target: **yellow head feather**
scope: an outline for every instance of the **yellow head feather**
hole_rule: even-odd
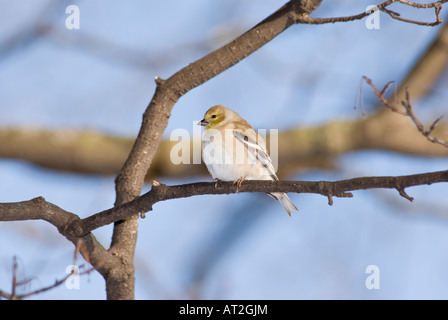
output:
[[[211,129],[215,129],[228,124],[232,123],[237,126],[242,125],[246,129],[251,127],[238,113],[221,105],[215,105],[208,110],[205,114],[203,120],[198,124],[205,126],[205,130]]]

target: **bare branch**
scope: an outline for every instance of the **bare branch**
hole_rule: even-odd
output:
[[[437,125],[443,116],[438,117],[435,121],[434,120],[427,130],[425,127],[417,117],[414,112],[412,106],[410,102],[410,94],[408,88],[405,88],[405,100],[400,101],[405,111],[399,109],[392,103],[385,98],[385,93],[392,82],[388,82],[381,92],[375,87],[370,79],[365,76],[361,77],[367,82],[374,92],[375,94],[387,108],[394,112],[402,115],[407,116],[411,119],[418,131],[431,142],[441,145],[448,148],[448,142],[435,137],[431,135]]]
[[[443,0],[425,4],[414,3],[414,2],[403,0],[389,0],[377,5],[378,10],[380,10],[388,14],[394,19],[405,22],[425,26],[435,26],[440,24],[444,21],[440,18],[440,13],[442,6],[442,4],[447,2],[448,0]],[[436,20],[433,22],[426,22],[402,18],[399,13],[393,11],[387,8],[390,4],[397,2],[420,9],[435,8],[435,16]],[[351,21],[360,20],[373,13],[375,11],[371,10],[358,14],[349,16],[328,18],[315,18],[307,16],[304,16],[299,19],[299,23],[317,24],[321,24],[341,22],[347,22]]]
[[[13,271],[12,284],[11,293],[11,297],[15,297],[16,293],[17,281],[17,275],[18,269],[17,258],[15,257],[13,257]]]
[[[420,21],[403,18],[401,18],[400,14],[386,8],[385,7],[381,9],[380,10],[388,14],[394,19],[404,22],[420,25],[425,26],[435,26],[440,24],[444,21],[440,18],[440,13],[442,6],[442,2],[441,1],[428,4],[424,5],[425,4],[420,4],[414,3],[407,1],[401,0],[397,0],[400,2],[418,8],[429,8],[434,7],[435,11],[435,13],[436,21],[432,22],[422,22]]]
[[[96,269],[93,266],[79,273],[78,271],[84,268],[84,265],[78,266],[78,270],[73,268],[71,272],[60,280],[56,280],[54,284],[23,294],[17,294],[16,290],[20,286],[28,283],[32,280],[27,279],[20,281],[17,280],[18,267],[17,258],[13,256],[13,267],[11,295],[5,292],[0,290],[0,297],[2,297],[11,300],[21,300],[28,297],[48,291],[57,287],[61,285],[66,282],[69,278],[75,274],[79,276],[90,273]],[[79,237],[75,250],[72,265],[76,266],[77,262],[77,258],[80,252],[84,250],[85,246],[84,241]]]
[[[381,188],[395,189],[399,191],[400,195],[411,201],[414,200],[404,192],[405,188],[420,185],[425,185],[442,182],[448,182],[448,171],[438,171],[438,172],[401,176],[363,177],[338,181],[260,181],[252,180],[244,181],[238,191],[243,192],[264,192],[268,193],[277,192],[306,193],[320,194],[327,197],[330,205],[333,204],[333,197],[353,197],[351,191]],[[140,213],[151,211],[154,204],[163,201],[207,194],[230,194],[238,192],[235,186],[232,182],[222,182],[216,186],[214,182],[195,183],[173,186],[169,186],[156,182],[149,192],[127,203],[98,213],[84,219],[74,219],[63,228],[58,228],[63,235],[72,239],[85,236],[95,229]],[[32,218],[37,219],[39,215],[44,219],[46,213],[35,209],[36,201],[31,200],[17,203],[0,203],[0,221],[8,221],[15,220],[13,212],[19,209],[25,212],[35,212]],[[25,214],[18,220],[26,220]],[[47,206],[54,206],[48,202]],[[45,201],[42,197],[39,202]]]
[[[76,215],[66,211],[55,205],[46,201],[43,197],[38,197],[31,200],[13,203],[0,203],[0,221],[13,221],[36,220],[43,220],[48,222],[57,228],[59,232],[75,245],[75,248],[79,243],[79,236],[73,236],[68,232],[67,227],[71,225],[77,221],[82,220]],[[82,237],[82,245],[79,250],[85,260],[92,264],[98,272],[104,276],[116,267],[117,263],[117,259],[108,252],[96,239],[93,234],[89,233]]]
[[[405,198],[411,202],[413,202],[414,198],[408,195],[403,188],[397,188],[398,191],[401,196]]]

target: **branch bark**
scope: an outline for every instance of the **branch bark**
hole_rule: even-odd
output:
[[[64,236],[77,247],[80,241],[79,236],[70,234],[68,227],[81,220],[78,216],[63,209],[53,204],[48,202],[42,197],[38,197],[31,200],[14,203],[0,203],[0,221],[14,221],[37,220],[43,220],[48,222],[57,228],[60,234]],[[107,251],[96,239],[92,233],[86,233],[82,238],[84,249],[80,251],[86,261],[88,261],[104,278],[115,269],[119,264],[116,258]]]
[[[229,194],[241,192],[265,192],[308,193],[319,194],[328,197],[330,206],[332,202],[332,197],[352,197],[351,191],[381,188],[396,189],[400,195],[411,201],[414,200],[406,194],[404,190],[409,187],[421,185],[429,185],[433,183],[448,182],[448,170],[435,172],[402,176],[390,176],[364,177],[338,181],[265,181],[245,180],[238,191],[232,182],[220,182],[216,187],[214,182],[208,182],[169,186],[153,181],[152,188],[149,192],[122,206],[103,211],[80,221],[70,227],[75,235],[81,235],[102,226],[123,218],[131,214],[144,213],[152,210],[153,205],[161,201],[208,194]]]
[[[374,189],[379,188],[396,189],[400,195],[411,201],[414,199],[405,193],[405,189],[412,186],[427,185],[435,183],[448,182],[448,170],[428,173],[400,176],[389,176],[363,177],[337,181],[265,181],[245,180],[238,191],[232,182],[221,182],[216,186],[214,182],[206,182],[169,186],[153,181],[152,188],[149,192],[129,202],[82,219],[46,201],[41,197],[26,201],[14,203],[0,203],[0,221],[8,221],[42,219],[56,226],[61,234],[74,243],[78,241],[79,237],[92,239],[91,231],[98,228],[131,216],[138,216],[152,210],[153,205],[159,202],[174,199],[185,198],[199,195],[212,194],[216,195],[243,192],[266,192],[307,193],[318,194],[328,197],[329,204],[333,205],[333,197],[353,197],[352,191]],[[103,252],[102,261],[104,262],[105,253]]]

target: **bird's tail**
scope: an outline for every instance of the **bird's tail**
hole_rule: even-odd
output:
[[[269,195],[280,202],[283,207],[290,217],[291,217],[292,210],[293,211],[298,211],[297,207],[294,204],[285,193],[269,193]]]

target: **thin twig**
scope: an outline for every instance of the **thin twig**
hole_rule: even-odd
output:
[[[442,6],[442,4],[448,2],[448,0],[443,0],[425,4],[414,3],[414,2],[403,0],[389,0],[377,5],[378,10],[382,11],[386,13],[394,19],[405,22],[425,26],[435,26],[440,24],[444,21],[440,17],[440,13]],[[397,2],[420,9],[434,8],[436,20],[433,22],[425,22],[421,21],[402,18],[399,13],[393,11],[387,8],[390,4]],[[307,16],[300,17],[298,23],[316,24],[321,24],[341,22],[347,22],[351,21],[360,20],[373,13],[375,10],[370,10],[365,12],[358,14],[350,16],[327,18],[315,18]]]
[[[431,4],[424,5],[420,4],[412,3],[408,1],[399,0],[399,2],[410,5],[417,8],[429,8],[434,7],[435,11],[436,21],[432,22],[422,22],[420,21],[403,18],[401,17],[399,13],[395,12],[384,7],[385,8],[379,9],[382,11],[388,14],[394,19],[404,22],[420,25],[425,26],[435,26],[440,24],[443,22],[441,18],[440,17],[441,6],[441,2],[429,3]]]
[[[17,281],[17,276],[18,268],[17,259],[14,255],[13,260],[13,271],[12,284],[11,293],[11,297],[15,297],[16,293]]]
[[[396,113],[400,114],[404,116],[408,116],[412,121],[417,129],[424,137],[431,142],[441,145],[448,148],[448,142],[433,136],[430,134],[432,133],[443,116],[438,117],[427,129],[425,127],[415,114],[412,106],[410,102],[410,94],[408,88],[405,88],[405,100],[401,100],[401,104],[404,109],[405,110],[401,110],[392,103],[385,98],[385,94],[391,83],[390,82],[385,86],[381,92],[375,87],[371,79],[363,75],[362,79],[364,79],[369,86],[370,86],[377,97],[378,97],[385,107]]]
[[[82,272],[77,272],[75,268],[66,276],[60,280],[56,280],[54,284],[23,294],[17,295],[17,288],[25,283],[27,283],[31,280],[26,279],[25,281],[17,281],[17,277],[18,267],[17,258],[13,256],[13,269],[12,282],[11,295],[3,291],[0,291],[0,298],[2,297],[11,300],[21,300],[28,297],[48,291],[57,287],[61,285],[66,282],[69,278],[75,274],[79,276],[92,272],[96,268],[92,267]],[[79,253],[85,250],[85,245],[83,242],[82,238],[80,238],[77,245],[75,249],[74,256],[72,264],[76,267],[77,256],[78,258]],[[82,269],[84,266],[82,265],[78,267],[78,270]]]

